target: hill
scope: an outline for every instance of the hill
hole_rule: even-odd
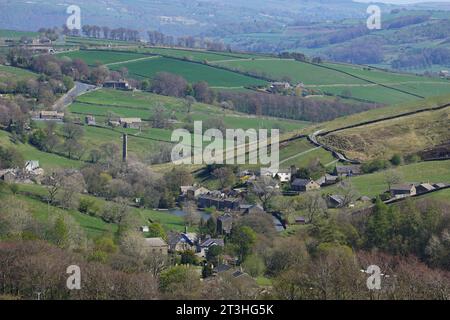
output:
[[[397,118],[349,129],[333,132],[320,138],[321,142],[344,154],[351,159],[356,159],[364,161],[377,158],[384,159],[390,159],[394,154],[409,155],[413,155],[425,150],[431,150],[450,141],[450,106],[444,109],[436,111],[429,111],[418,114]]]

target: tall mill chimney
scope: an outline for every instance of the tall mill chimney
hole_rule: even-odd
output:
[[[125,163],[127,160],[127,144],[128,140],[127,138],[127,134],[123,134],[123,141],[122,158]]]

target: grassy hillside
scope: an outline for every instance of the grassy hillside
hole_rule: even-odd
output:
[[[22,69],[9,66],[1,65],[0,66],[0,84],[6,84],[11,81],[15,81],[26,80],[32,78],[37,78],[37,76],[35,73]]]
[[[401,175],[403,183],[419,183],[424,182],[437,183],[441,182],[446,183],[450,183],[450,160],[445,161],[436,161],[424,162],[400,166],[395,169]],[[349,178],[352,184],[359,193],[360,195],[364,195],[374,197],[382,193],[387,190],[388,186],[386,182],[386,177],[384,171],[374,173],[360,176],[356,176]],[[336,192],[336,186],[323,188],[323,193],[332,193]]]
[[[312,132],[321,129],[324,131],[328,131],[372,120],[376,120],[422,109],[431,108],[446,104],[450,102],[450,95],[444,95],[438,97],[428,98],[424,100],[396,104],[381,108],[371,110],[364,112],[342,117],[336,119],[331,121],[322,123],[316,126],[308,128],[306,132]]]
[[[445,142],[450,141],[450,132],[449,128],[450,120],[450,108],[445,108],[444,110],[432,111],[385,121],[359,127],[336,132],[320,138],[322,142],[345,154],[352,159],[369,160],[367,159],[380,158],[389,159],[395,154],[412,154],[426,149],[430,149]]]
[[[0,130],[0,143],[2,146],[13,147],[17,149],[23,156],[25,160],[38,160],[41,167],[45,169],[58,168],[77,168],[81,167],[84,163],[80,161],[72,160],[66,158],[58,155],[44,152],[40,151],[34,147],[28,144],[24,144],[19,142],[15,143],[11,142],[11,136],[7,131]]]
[[[111,69],[117,70],[123,67],[128,68],[130,75],[139,79],[146,78],[152,78],[157,72],[168,72],[180,75],[190,82],[206,81],[211,87],[240,87],[266,84],[264,81],[229,71],[215,68],[202,64],[162,57],[157,58],[115,65]]]
[[[41,200],[47,193],[45,186],[35,185],[20,185],[17,197],[25,202],[30,210],[36,218],[42,221],[57,217],[59,215],[71,215],[86,233],[90,238],[95,238],[105,233],[113,233],[117,231],[119,225],[111,223],[107,223],[99,217],[87,215],[76,210],[66,210],[53,206],[49,206]],[[176,230],[179,231],[184,231],[184,222],[183,218],[163,211],[158,211],[147,209],[141,209],[130,206],[130,214],[136,215],[140,220],[143,225],[149,223],[149,219],[154,222],[161,223],[166,231]],[[99,208],[103,208],[108,203],[105,200],[87,195],[83,195],[80,197],[95,201]],[[8,194],[8,192],[0,193],[0,198]]]
[[[388,72],[362,66],[345,64],[327,63],[316,65],[288,59],[264,58],[255,58],[257,59],[220,61],[216,63],[222,66],[238,70],[256,72],[270,78],[281,80],[288,79],[294,82],[302,82],[309,88],[328,94],[348,96],[355,98],[381,103],[389,104],[420,99],[418,96],[426,97],[450,93],[450,81],[429,78],[408,74]]]
[[[118,115],[126,117],[131,116],[135,116],[144,119],[149,119],[157,106],[163,106],[165,110],[181,123],[185,122],[187,114],[185,103],[183,99],[163,96],[145,92],[131,92],[104,89],[92,92],[79,97],[69,108],[70,112],[81,114],[91,114],[99,116],[100,120],[110,112],[114,112]],[[296,131],[310,124],[306,122],[284,119],[252,116],[222,109],[215,106],[199,103],[195,103],[192,107],[190,115],[193,121],[200,120],[206,120],[210,118],[220,117],[228,128],[241,128],[245,129],[252,128],[258,129],[263,128],[269,129],[274,128],[279,128],[282,132]]]

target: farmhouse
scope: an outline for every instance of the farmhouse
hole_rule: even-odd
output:
[[[26,161],[24,168],[26,172],[32,173],[37,171],[39,168],[40,170],[39,161],[35,160],[28,160],[30,161]]]
[[[326,175],[322,177],[315,181],[321,186],[327,186],[332,185],[338,182],[339,178],[338,176],[328,174],[324,174]]]
[[[333,208],[339,208],[343,206],[345,201],[344,202],[344,197],[340,195],[328,195],[327,197],[327,201],[328,207]]]
[[[168,253],[169,246],[168,245],[163,239],[159,237],[154,237],[156,238],[146,238],[145,241],[146,244],[150,250],[154,253],[158,253],[162,254],[167,255]]]
[[[320,189],[320,185],[311,179],[296,179],[292,182],[291,186],[292,190],[296,191],[303,192]]]
[[[335,171],[338,176],[348,176],[348,177],[356,175],[360,175],[362,171],[361,170],[361,166],[359,165],[345,165],[339,166],[338,164]]]
[[[423,183],[416,186],[416,193],[419,194],[426,193],[435,190],[435,187],[433,186],[429,183]]]
[[[197,240],[198,237],[196,233],[172,233],[168,235],[168,243],[169,251],[174,252],[182,252],[188,250],[195,250],[195,244]]]
[[[239,199],[232,197],[226,197],[222,196],[218,197],[210,193],[206,194],[204,194],[199,196],[197,200],[198,207],[201,208],[209,208],[214,207],[218,210],[237,210],[239,209],[240,201]]]
[[[50,120],[58,121],[62,121],[64,117],[64,113],[62,113],[55,111],[40,111],[39,116],[40,119],[43,120],[52,121]]]
[[[90,126],[95,126],[96,124],[95,117],[90,115],[89,115],[85,117],[85,123]]]
[[[284,170],[278,170],[278,172],[273,174],[274,179],[275,178],[277,178],[281,181],[279,182],[290,182],[291,180],[291,171],[290,169],[286,169]]]
[[[287,82],[272,82],[270,86],[270,91],[274,92],[278,92],[290,89],[291,87],[291,85]]]
[[[201,195],[206,194],[210,192],[211,191],[203,187],[193,186],[181,186],[180,189],[181,196],[186,199],[192,200],[196,199]]]
[[[226,214],[217,218],[217,223],[216,227],[217,229],[217,233],[224,235],[225,234],[230,234],[232,229],[233,219],[231,215],[227,214]]]
[[[224,241],[223,239],[219,239],[207,238],[206,240],[200,243],[199,244],[197,248],[198,255],[205,258],[206,254],[211,247],[216,246],[224,247]]]
[[[140,229],[141,232],[149,232],[149,227],[147,226],[141,226]]]
[[[130,90],[131,88],[128,82],[126,81],[106,81],[103,85],[103,87],[108,88],[124,90]]]
[[[6,182],[11,182],[15,180],[16,178],[16,170],[14,169],[6,169],[4,170],[0,170],[0,180],[2,180]]]
[[[416,187],[412,184],[397,184],[399,185],[395,185],[391,186],[390,191],[391,196],[396,198],[400,198],[405,197],[416,195]]]
[[[142,121],[140,118],[119,118],[119,124],[125,128],[129,128],[138,129],[141,127]]]

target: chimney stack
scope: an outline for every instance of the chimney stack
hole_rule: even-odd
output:
[[[125,163],[127,160],[127,134],[123,134],[123,143],[122,158]]]

